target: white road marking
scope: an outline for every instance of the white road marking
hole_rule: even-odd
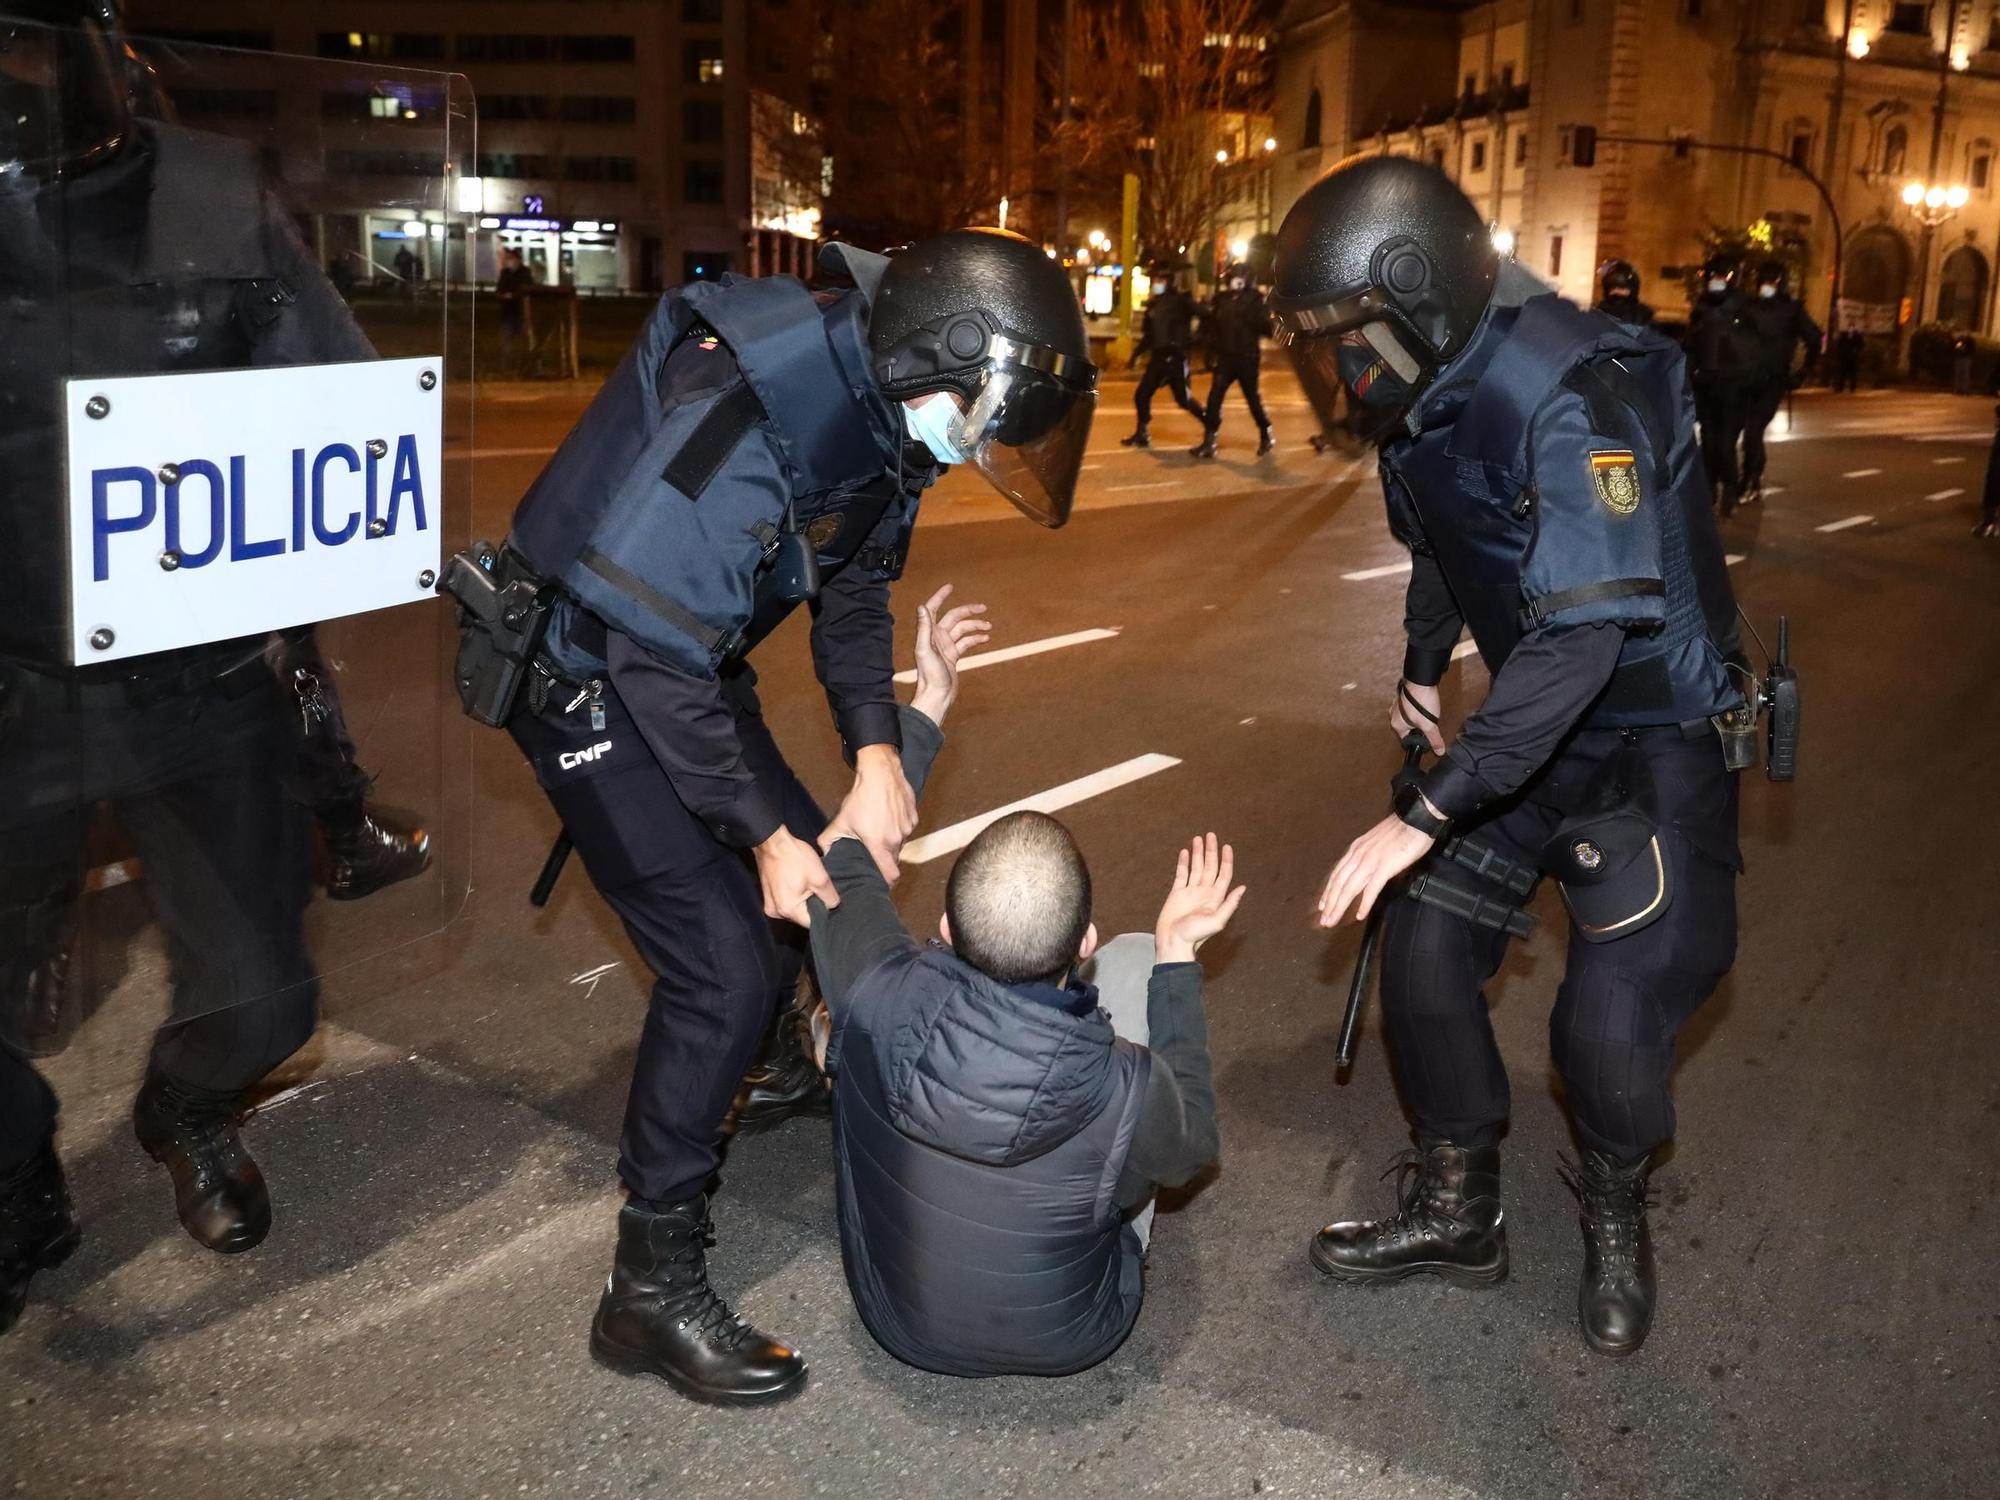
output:
[[[1878,475],[1883,471],[1878,468],[1863,468],[1843,473],[1843,478],[1854,479]]]
[[[1932,462],[1937,465],[1949,465],[1961,463],[1966,460],[1963,455],[1934,458]]]
[[[1746,560],[1747,554],[1731,553],[1725,555],[1725,563],[1729,566],[1733,566]]]
[[[1179,758],[1151,752],[913,839],[900,851],[899,860],[904,865],[922,863],[964,847],[995,821],[1016,812],[1031,810],[1050,814],[1179,765]]]
[[[1239,726],[1254,726],[1257,721],[1257,716],[1250,716],[1239,721]]]
[[[1412,572],[1413,563],[1407,559],[1399,563],[1345,573],[1341,576],[1344,581],[1366,581]]]
[[[610,973],[620,967],[619,962],[613,961],[575,975],[568,982],[571,986],[586,985],[585,998],[592,996],[599,983]]]
[[[1764,497],[1768,497],[1785,493],[1785,486],[1762,486],[1759,493]]]
[[[323,1079],[314,1079],[278,1092],[255,1106],[251,1113],[260,1114],[304,1095],[311,1091],[327,1087],[328,1080]]]
[[[974,654],[961,659],[959,669],[963,671],[1019,659],[1073,646],[1118,637],[1121,628],[1094,628]],[[894,679],[897,683],[912,684],[917,680],[917,673],[914,669],[896,673]]]
[[[1105,487],[1105,492],[1110,493],[1171,487],[1179,483],[1177,479],[1125,484]]]
[[[1451,654],[1451,660],[1457,661],[1476,653],[1478,649],[1476,641],[1468,639],[1459,643],[1453,650]]]
[[[1873,515],[1863,514],[1849,517],[1841,520],[1816,527],[1815,530],[1820,533],[1833,533],[1868,523],[1874,520]]]
[[[1965,493],[1964,488],[1948,488],[1929,494],[1925,498],[1930,501],[1940,501],[1956,497]]]

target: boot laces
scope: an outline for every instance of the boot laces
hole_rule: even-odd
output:
[[[1563,1154],[1558,1169],[1565,1182],[1578,1197],[1586,1230],[1598,1251],[1602,1280],[1621,1274],[1636,1274],[1641,1231],[1647,1208],[1656,1204],[1645,1170],[1609,1171],[1593,1162],[1579,1164]]]
[[[1383,1181],[1394,1175],[1397,1179],[1398,1212],[1375,1224],[1379,1232],[1401,1239],[1416,1237],[1429,1228],[1441,1226],[1457,1227],[1457,1217],[1438,1202],[1439,1178],[1429,1167],[1429,1154],[1416,1148],[1404,1148],[1380,1175]]]
[[[682,1328],[693,1326],[703,1338],[722,1348],[734,1348],[751,1330],[710,1285],[705,1270],[705,1250],[716,1243],[711,1220],[705,1213],[664,1260],[682,1271],[691,1288],[678,1322]]]

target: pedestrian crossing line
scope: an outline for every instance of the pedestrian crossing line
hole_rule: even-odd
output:
[[[1876,476],[1883,471],[1879,468],[1863,468],[1844,472],[1843,478],[1854,479]]]
[[[1150,752],[914,839],[905,844],[897,857],[902,864],[920,864],[961,849],[997,820],[1020,811],[1036,811],[1051,814],[1180,765],[1179,758]]]
[[[1960,455],[1935,458],[1931,461],[1937,465],[1950,465],[1965,462],[1965,457]]]
[[[1818,533],[1834,533],[1872,522],[1875,518],[1869,514],[1852,516],[1814,528]]]
[[[1747,560],[1747,555],[1738,553],[1730,553],[1725,555],[1725,564],[1728,566],[1733,566]]]
[[[1957,497],[1965,493],[1963,488],[1955,487],[1941,490],[1928,495],[1924,498],[1929,501],[1940,501]]]
[[[1177,478],[1164,480],[1116,485],[1103,487],[1105,493],[1155,489],[1174,486],[1180,482]]]
[[[1089,629],[973,654],[961,659],[958,665],[960,672],[1020,659],[1074,646],[1118,637],[1122,627]],[[913,669],[894,674],[894,681],[900,684],[914,684],[918,675]]]
[[[1367,581],[1411,572],[1414,564],[1407,559],[1398,563],[1350,572],[1340,575],[1344,581]]]

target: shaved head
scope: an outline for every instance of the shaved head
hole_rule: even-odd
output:
[[[997,820],[974,839],[955,864],[947,886],[946,907],[954,947],[961,958],[1002,984],[1059,980],[1077,959],[1091,920],[1091,883],[1087,866],[1070,832],[1058,820],[1038,812],[1019,812]]]

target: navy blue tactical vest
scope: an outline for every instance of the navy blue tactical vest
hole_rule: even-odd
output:
[[[874,383],[867,345],[865,293],[854,291],[817,297],[792,277],[725,278],[675,289],[664,297],[637,343],[517,509],[510,544],[540,576],[560,582],[570,601],[680,669],[708,677],[789,613],[758,589],[780,529],[789,525],[807,534],[827,571],[853,562],[863,536],[890,506],[904,507],[898,546],[868,564],[883,577],[896,576],[916,506],[898,477],[902,417]],[[741,379],[704,397],[663,410],[659,382],[667,358],[684,338],[716,336],[734,356]],[[559,669],[577,678],[602,672],[601,649],[561,611],[548,648]],[[846,513],[857,495],[870,502],[861,525]]]
[[[1442,374],[1418,407],[1419,432],[1383,448],[1382,475],[1392,532],[1435,556],[1487,667],[1496,673],[1526,632],[1545,625],[1613,622],[1628,631],[1612,683],[1584,721],[1589,727],[1632,727],[1692,721],[1735,705],[1742,697],[1724,662],[1740,650],[1722,548],[1712,520],[1680,350],[1664,339],[1544,294],[1515,307],[1494,307],[1466,353]]]
[[[1078,1017],[1017,997],[943,949],[907,949],[883,962],[852,990],[828,1061],[835,1072],[835,1148],[843,1261],[865,1326],[892,1355],[921,1368],[954,1375],[1066,1374],[1089,1367],[1113,1353],[1135,1323],[1142,1299],[1142,1250],[1115,1204],[1115,1190],[1135,1133],[1153,1059],[1143,1048],[1117,1038],[1102,1011]]]

